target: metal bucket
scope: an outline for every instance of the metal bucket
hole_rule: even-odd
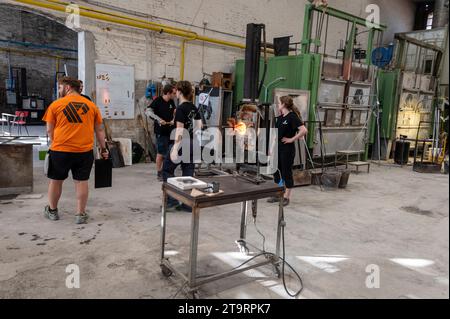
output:
[[[337,189],[339,188],[342,175],[342,173],[338,171],[327,171],[325,172],[324,172],[321,178],[322,185],[326,188],[333,189]]]
[[[316,173],[312,174],[311,182],[313,186],[314,185],[318,186],[322,185],[321,179],[322,175],[322,173],[318,174],[319,173]]]
[[[418,163],[420,162],[413,164],[413,171],[420,173],[435,174],[441,173],[441,165],[433,163]]]

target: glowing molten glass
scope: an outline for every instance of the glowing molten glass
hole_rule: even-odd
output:
[[[247,127],[245,123],[243,122],[239,122],[235,125],[234,130],[240,135],[245,135],[247,130]]]

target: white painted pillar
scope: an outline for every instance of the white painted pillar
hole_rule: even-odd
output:
[[[92,33],[87,31],[83,31],[78,33],[78,78],[83,81],[84,85],[84,91],[83,93],[91,97],[95,102],[95,97],[96,87],[95,85],[96,81],[95,60],[96,58],[94,37]]]

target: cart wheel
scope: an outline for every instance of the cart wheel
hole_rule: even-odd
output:
[[[274,271],[275,274],[278,279],[282,278],[281,277],[281,273],[280,269],[278,265],[273,265]]]
[[[167,266],[163,265],[161,265],[161,270],[163,275],[168,278],[172,276],[173,274],[173,273]]]
[[[250,254],[250,251],[246,244],[246,242],[242,240],[238,240],[240,241],[236,241],[236,245],[237,244],[239,249],[241,253],[247,256]]]
[[[243,245],[242,244],[239,248],[241,253],[247,256],[251,253],[250,252],[247,246]]]

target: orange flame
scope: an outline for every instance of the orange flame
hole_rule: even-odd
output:
[[[240,135],[245,135],[247,131],[247,127],[245,123],[243,122],[239,122],[234,126],[234,130]]]

